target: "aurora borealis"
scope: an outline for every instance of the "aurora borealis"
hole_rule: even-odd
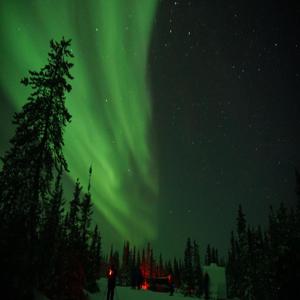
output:
[[[300,167],[299,117],[300,113],[300,52],[299,27],[300,13],[299,4],[293,6],[282,1],[262,1],[158,0],[5,0],[0,2],[0,120],[0,157],[7,148],[9,139],[13,134],[11,120],[13,113],[21,108],[30,92],[19,83],[29,70],[37,70],[45,64],[50,39],[71,38],[74,61],[72,90],[65,102],[73,118],[65,133],[65,153],[70,172],[66,180],[66,195],[70,195],[77,176],[86,189],[89,165],[93,166],[92,195],[96,207],[95,218],[102,231],[104,248],[109,248],[111,243],[122,245],[125,239],[141,246],[151,240],[157,253],[181,255],[184,242],[188,236],[199,241],[201,252],[208,242],[225,252],[229,240],[230,232],[234,227],[237,208],[241,202],[250,224],[266,224],[269,205],[278,206],[280,200],[291,206],[296,200],[295,191],[294,167]]]
[[[152,112],[147,77],[147,58],[153,20],[157,1],[85,1],[60,1],[6,1],[1,3],[2,37],[1,50],[2,56],[1,65],[8,72],[1,72],[1,88],[8,97],[13,110],[18,110],[24,104],[26,92],[19,84],[20,79],[27,74],[28,69],[40,68],[45,62],[48,44],[51,38],[59,38],[63,36],[72,38],[72,49],[75,55],[73,73],[74,79],[72,92],[66,103],[72,115],[72,122],[65,132],[65,154],[71,171],[69,175],[73,182],[78,177],[86,184],[88,166],[93,165],[92,193],[95,205],[98,210],[120,235],[138,243],[155,238],[156,230],[154,225],[157,185],[152,154],[150,126]],[[144,205],[139,205],[142,197]]]

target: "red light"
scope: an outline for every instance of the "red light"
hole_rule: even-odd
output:
[[[111,269],[109,271],[109,276],[112,276],[112,272],[113,273]]]
[[[149,285],[147,281],[145,280],[142,285],[141,288],[144,290],[148,290],[149,289]]]

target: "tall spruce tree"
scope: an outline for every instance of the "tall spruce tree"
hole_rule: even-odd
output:
[[[80,218],[80,231],[81,239],[82,255],[85,255],[88,248],[88,245],[90,233],[90,228],[92,212],[92,201],[90,189],[91,189],[91,183],[92,167],[90,167],[89,172],[89,177],[87,193],[86,192],[81,203],[80,204],[80,213],[81,211]]]
[[[184,278],[183,278],[185,286],[185,294],[190,295],[191,295],[193,290],[194,290],[194,283],[193,264],[193,248],[190,237],[189,239],[188,237],[186,244],[186,246],[184,254]]]
[[[153,248],[151,248],[150,253],[150,258],[149,262],[150,264],[149,273],[149,277],[151,280],[154,276],[155,270],[155,261],[154,257]]]
[[[212,263],[212,250],[210,244],[208,244],[206,249],[205,260],[205,265],[208,265],[206,266],[210,265],[211,261]]]
[[[175,257],[173,263],[174,279],[175,285],[178,289],[181,285],[181,272],[178,260]]]
[[[72,201],[71,199],[70,204],[70,208],[68,218],[68,234],[69,232],[68,238],[69,246],[72,251],[76,251],[76,257],[79,253],[80,245],[81,245],[80,224],[80,220],[81,198],[80,200],[81,195],[82,187],[79,181],[79,179],[77,179],[74,189]]]
[[[238,210],[238,215],[236,220],[237,228],[237,263],[239,267],[237,271],[238,271],[237,278],[237,297],[244,298],[249,286],[248,285],[248,277],[247,273],[248,265],[248,255],[247,232],[247,225],[245,215],[240,204]]]
[[[132,252],[132,257],[131,266],[131,270],[133,270],[136,266],[136,246],[134,246]]]
[[[195,292],[197,297],[201,297],[203,293],[203,274],[201,265],[200,261],[200,257],[199,246],[197,242],[195,240],[193,243],[193,269],[195,284]]]
[[[59,254],[60,256],[59,250],[64,242],[63,220],[64,204],[62,184],[62,171],[61,169],[57,176],[53,195],[49,199],[45,208],[45,219],[43,223],[41,231],[40,244],[41,253],[43,253],[39,260],[39,274],[40,278],[39,287],[42,290],[51,290],[52,286],[56,285],[56,271],[55,267],[57,264]]]
[[[130,281],[130,270],[131,260],[130,256],[131,256],[130,250],[130,246],[129,241],[124,241],[122,257],[121,274],[120,274],[122,278],[123,284],[128,285],[129,285]]]
[[[162,254],[160,253],[159,257],[158,272],[158,276],[164,276],[165,274],[164,266],[163,261]]]
[[[140,251],[138,248],[137,252],[137,256],[136,265],[139,270],[141,267],[141,262]]]
[[[237,280],[238,269],[237,248],[237,244],[233,231],[231,233],[230,248],[228,254],[228,259],[226,269],[226,278],[228,297],[232,298],[237,295],[238,285]]]
[[[86,267],[86,288],[92,292],[97,291],[96,278],[97,280],[100,276],[101,268],[101,236],[97,225],[95,225],[93,230],[92,239],[89,248],[88,259],[88,263]]]
[[[91,231],[91,227],[92,207],[91,185],[92,167],[90,167],[89,172],[88,187],[87,191],[84,195],[82,200],[79,206],[79,230],[80,234],[79,255],[78,259],[82,262],[86,277],[86,287],[91,290],[95,290],[96,285],[94,273],[94,269],[101,266],[93,266],[93,264],[97,264],[97,253],[98,241],[99,235],[97,226],[95,227],[93,235]],[[91,243],[91,250],[90,247],[90,241]],[[92,236],[92,240],[92,242],[90,238]]]
[[[68,61],[74,56],[69,48],[71,41],[63,39],[58,42],[51,40],[50,45],[50,51],[48,55],[48,63],[39,71],[29,71],[29,75],[20,82],[33,90],[22,110],[14,115],[13,122],[16,127],[15,135],[10,141],[11,146],[2,159],[3,165],[0,174],[0,217],[1,221],[0,230],[2,235],[1,250],[0,256],[5,258],[6,269],[12,270],[10,277],[15,278],[15,284],[19,287],[12,289],[16,292],[21,291],[30,291],[36,285],[37,275],[37,260],[38,246],[41,218],[48,193],[51,189],[55,171],[67,170],[67,164],[63,154],[63,135],[64,127],[70,122],[71,117],[65,105],[65,94],[71,91],[69,80],[73,79],[69,71],[73,64]],[[17,251],[22,246],[22,259]],[[7,272],[4,277],[8,277]],[[18,265],[14,266],[17,261]]]

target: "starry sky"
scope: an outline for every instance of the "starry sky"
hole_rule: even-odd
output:
[[[66,194],[70,194],[73,183],[78,176],[86,186],[89,164],[93,165],[92,193],[95,205],[94,219],[102,228],[104,248],[108,248],[111,243],[121,245],[126,238],[140,246],[151,240],[157,252],[163,252],[165,256],[182,255],[187,236],[199,241],[203,250],[209,242],[225,254],[231,231],[234,227],[237,207],[242,204],[251,225],[266,224],[269,205],[277,206],[281,200],[291,206],[296,202],[294,167],[300,167],[300,144],[298,134],[300,127],[300,65],[300,7],[280,0],[274,1],[150,0],[90,0],[86,1],[72,0],[3,0],[0,5],[0,65],[0,155],[9,147],[8,141],[15,129],[10,124],[13,113],[21,108],[30,92],[18,83],[29,69],[37,69],[45,64],[50,38],[72,38],[72,50],[74,54],[73,89],[67,99],[67,105],[73,117],[65,132],[65,154],[71,171],[66,178]]]

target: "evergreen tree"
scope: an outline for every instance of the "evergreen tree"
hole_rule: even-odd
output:
[[[200,258],[199,247],[196,241],[194,241],[193,244],[193,269],[195,284],[196,296],[200,298],[202,296],[203,290],[203,274],[200,262]]]
[[[110,265],[114,263],[113,260],[113,256],[114,250],[113,249],[113,245],[111,245],[110,251],[108,264]]]
[[[266,250],[262,230],[260,226],[258,226],[257,229],[252,231],[253,241],[252,252],[250,254],[252,258],[251,273],[254,293],[255,299],[268,299],[267,288],[268,282],[267,275],[268,277],[267,267],[266,260],[267,262]]]
[[[73,195],[73,197],[70,203],[70,209],[68,217],[68,228],[69,238],[68,243],[69,241],[69,246],[72,250],[76,250],[76,252],[79,252],[80,244],[81,240],[80,227],[80,216],[81,202],[80,198],[82,189],[82,187],[79,181],[79,179],[77,179],[74,190]]]
[[[163,273],[165,273],[163,261],[162,255],[160,252],[159,259],[158,272],[158,276],[162,276],[166,274]]]
[[[89,180],[87,193],[85,194],[83,199],[81,203],[80,204],[80,229],[79,227],[81,239],[82,255],[86,255],[87,250],[88,248],[88,244],[90,233],[90,228],[92,212],[92,202],[90,190],[91,186],[91,179],[92,169],[90,166],[89,173]]]
[[[86,273],[86,289],[92,292],[96,292],[98,289],[96,282],[96,280],[100,277],[101,267],[101,236],[97,225],[95,225],[92,236],[92,239],[89,248],[87,259],[87,263],[85,267]]]
[[[219,265],[219,253],[217,248],[215,248],[215,261],[216,265]]]
[[[150,278],[151,276],[151,270],[150,270],[151,268],[153,257],[151,257],[151,253],[152,251],[150,243],[148,241],[146,251],[145,268],[145,274],[146,278]]]
[[[61,281],[61,291],[59,292],[60,296],[58,297],[75,298],[83,296],[83,289],[86,285],[86,273],[85,266],[83,261],[82,252],[82,237],[80,229],[81,225],[81,195],[82,187],[78,178],[74,188],[73,197],[70,202],[68,216],[66,220],[66,244],[63,248],[64,254],[64,259],[61,264],[62,269],[60,273]]]
[[[165,265],[165,269],[164,267],[166,274],[166,275],[170,275],[170,274],[172,275],[173,274],[173,270],[171,261],[169,260],[168,260]]]
[[[138,269],[141,269],[141,261],[140,254],[140,250],[138,250],[137,253],[137,258],[136,265]]]
[[[146,274],[146,259],[145,250],[143,247],[142,252],[141,265],[141,269],[143,277],[145,278]]]
[[[186,244],[186,246],[184,254],[184,278],[183,278],[185,286],[185,294],[190,295],[192,295],[192,291],[194,290],[194,282],[193,265],[192,261],[193,253],[193,249],[192,245],[191,240],[192,239],[188,238]]]
[[[45,220],[41,232],[40,244],[40,248],[43,254],[39,260],[39,269],[40,278],[39,287],[42,291],[48,289],[51,293],[51,288],[56,285],[56,280],[57,276],[55,267],[57,264],[58,256],[60,255],[59,250],[63,241],[64,236],[63,225],[63,214],[64,210],[63,205],[64,205],[62,184],[61,181],[62,173],[62,169],[58,174],[56,179],[55,188],[53,195],[47,203],[45,210]]]
[[[155,262],[153,250],[151,247],[150,254],[150,263],[149,261],[150,265],[149,274],[150,279],[152,279],[154,277],[155,269]]]
[[[16,294],[21,293],[15,298],[22,297],[22,293],[28,293],[37,285],[38,269],[39,236],[43,209],[49,192],[52,188],[52,181],[56,172],[67,170],[67,164],[62,151],[63,143],[63,129],[72,118],[65,106],[65,94],[71,90],[71,86],[68,81],[73,79],[69,72],[72,65],[68,60],[73,56],[69,48],[71,42],[63,39],[59,42],[51,41],[47,64],[39,71],[29,71],[29,77],[23,79],[20,83],[31,87],[33,91],[20,112],[14,115],[13,123],[17,126],[14,137],[10,140],[11,146],[2,159],[3,165],[0,174],[0,217],[1,221],[0,230],[2,236],[0,257],[5,259],[4,265],[6,269],[11,270],[12,274],[5,273],[0,276],[7,278],[5,286],[9,287],[11,283],[7,281],[13,278],[19,289],[13,289]],[[22,258],[18,251],[22,247]]]
[[[205,265],[208,265],[206,266],[210,265],[210,264],[212,261],[212,253],[211,248],[209,243],[207,246],[205,258]]]
[[[226,271],[228,292],[228,296],[232,297],[237,296],[241,299],[254,299],[259,300],[270,299],[274,300],[289,299],[300,293],[298,270],[300,266],[300,242],[299,235],[297,235],[296,214],[292,208],[289,213],[283,201],[276,211],[271,206],[269,213],[269,225],[266,232],[262,232],[261,227],[252,228],[246,225],[246,220],[241,208],[239,207],[237,222],[237,240],[232,232],[232,234],[227,266]],[[298,187],[300,186],[298,176]],[[300,190],[297,187],[296,192]]]
[[[181,285],[181,272],[179,264],[176,258],[174,258],[173,265],[174,275],[174,279],[175,285],[176,287],[180,287]]]
[[[248,256],[247,233],[247,227],[245,215],[240,204],[239,206],[238,211],[238,215],[236,220],[237,224],[237,252],[237,264],[239,267],[237,270],[237,296],[241,298],[245,297],[245,293],[247,293],[248,289],[248,277],[247,273],[248,263]]]
[[[113,255],[113,262],[117,271],[117,273],[120,268],[120,256],[118,251],[115,251]]]
[[[128,241],[127,241],[125,242],[124,242],[122,258],[121,276],[124,284],[127,285],[131,284],[130,283],[130,270],[131,260],[130,255],[131,257],[130,250],[130,246]]]
[[[226,268],[226,274],[227,290],[229,298],[232,298],[237,295],[238,285],[237,279],[238,269],[237,248],[237,243],[235,239],[233,231],[231,233],[230,248],[228,254],[228,260]]]
[[[203,280],[203,285],[204,299],[210,299],[210,278],[207,272],[205,272]]]
[[[213,246],[211,249],[211,263],[215,263],[216,261],[216,254],[215,249]]]
[[[137,262],[136,264],[136,247],[135,245],[132,252],[133,253],[132,256],[132,260],[131,267],[132,271],[136,266]]]
[[[95,225],[92,237],[92,240],[89,248],[90,258],[90,273],[87,275],[91,277],[91,280],[99,277],[101,264],[101,236],[97,225]]]
[[[245,238],[246,228],[246,222],[245,213],[244,215],[242,207],[240,204],[238,209],[237,224],[237,233],[240,240],[244,238]]]

